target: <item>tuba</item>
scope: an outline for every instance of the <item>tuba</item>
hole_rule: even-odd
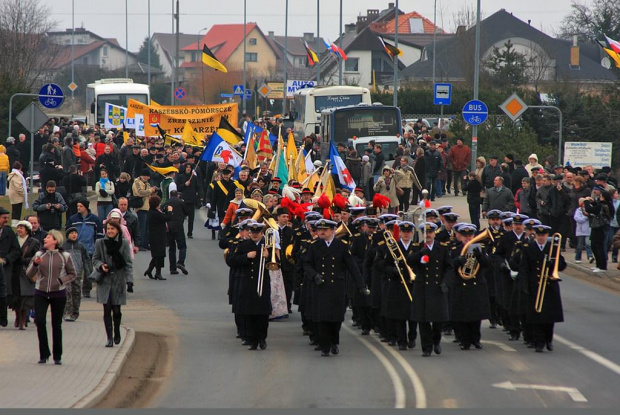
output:
[[[335,237],[339,238],[340,239],[344,237],[352,237],[352,234],[345,222],[343,221],[339,227],[335,230]]]
[[[412,296],[406,281],[402,270],[400,265],[402,261],[406,270],[407,270],[409,282],[413,282],[416,276],[412,270],[407,263],[405,258],[397,242],[389,230],[385,230],[383,234],[388,250],[392,256],[393,260],[401,278],[410,301],[412,301]]]
[[[561,249],[561,242],[562,236],[558,233],[554,233],[551,238],[551,244],[549,249],[549,253],[545,255],[541,269],[538,284],[538,288],[535,301],[535,311],[541,314],[543,305],[546,288],[548,281],[558,281],[560,280],[558,268],[559,266],[559,260]],[[554,263],[553,269],[550,276],[549,263],[552,259]]]
[[[277,229],[277,224],[269,211],[263,203],[259,201],[249,198],[244,198],[242,201],[245,206],[254,210],[254,213],[251,219],[258,222],[263,222],[268,226],[273,229]]]
[[[461,251],[461,256],[465,256],[466,258],[465,264],[464,264],[458,268],[458,274],[465,280],[469,280],[475,278],[480,269],[480,265],[473,252],[468,252],[471,245],[480,242],[489,238],[493,243],[494,239],[491,232],[487,227],[487,229],[474,237],[464,245]]]

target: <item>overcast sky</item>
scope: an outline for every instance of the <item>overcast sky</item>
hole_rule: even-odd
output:
[[[51,10],[50,19],[57,22],[56,29],[63,30],[72,27],[72,4],[75,4],[74,22],[76,28],[83,27],[105,38],[116,38],[123,47],[126,43],[125,6],[127,1],[129,22],[128,39],[129,50],[136,53],[148,32],[148,0],[38,0]],[[558,31],[562,20],[570,11],[571,0],[482,0],[482,18],[504,8],[523,21],[531,20],[532,25],[548,34],[553,35]],[[203,34],[214,24],[243,23],[243,0],[180,0],[180,31],[184,33]],[[285,23],[285,0],[247,0],[247,22],[257,22],[265,34],[272,30],[278,35],[284,35]],[[298,36],[306,32],[317,32],[316,17],[317,13],[316,0],[289,0],[289,35]],[[332,41],[338,37],[339,13],[339,0],[320,0],[320,34]],[[475,10],[476,0],[437,0],[437,25],[451,32],[454,28],[454,14],[468,7]],[[151,0],[151,32],[172,32],[172,0]],[[343,0],[343,24],[354,23],[359,15],[366,15],[366,9],[387,9],[389,0]],[[433,21],[433,0],[399,0],[399,8],[406,13],[416,11]],[[581,3],[591,4],[591,0],[580,0]]]

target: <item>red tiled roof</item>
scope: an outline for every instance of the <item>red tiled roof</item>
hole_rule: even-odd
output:
[[[194,42],[182,49],[184,51],[202,50],[205,43],[210,48],[220,62],[225,63],[236,49],[243,41],[244,33],[243,24],[224,24],[220,25],[214,25],[204,36],[198,43]],[[246,28],[247,34],[257,27],[256,23],[247,23]]]
[[[71,45],[61,46],[57,54],[52,63],[52,69],[58,69],[63,67],[71,63]],[[85,55],[103,46],[105,44],[110,42],[103,40],[101,41],[96,41],[86,45],[74,45],[74,59],[76,60]]]
[[[423,25],[424,33],[429,34],[433,34],[433,22],[426,18],[420,14],[415,11],[407,14],[399,15],[398,26],[398,32],[403,34],[407,33],[411,33],[411,27],[410,29],[409,19],[415,18],[422,19]],[[390,21],[386,22],[385,33],[391,34],[395,33],[395,24],[394,26],[395,19],[391,19]],[[443,29],[437,27],[437,33],[444,33]]]

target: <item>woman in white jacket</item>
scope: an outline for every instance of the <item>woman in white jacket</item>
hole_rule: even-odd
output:
[[[577,238],[577,246],[575,249],[575,263],[581,263],[582,252],[585,248],[588,260],[591,264],[594,260],[593,254],[592,252],[589,238],[590,236],[590,230],[589,219],[584,209],[584,198],[580,198],[578,202],[580,206],[575,210],[574,217],[576,225],[575,234]]]

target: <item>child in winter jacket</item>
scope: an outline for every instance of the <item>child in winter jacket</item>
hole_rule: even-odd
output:
[[[576,225],[575,233],[577,240],[577,246],[575,250],[575,263],[581,263],[582,253],[585,246],[585,248],[588,259],[591,264],[594,260],[589,238],[590,238],[590,230],[589,219],[584,210],[584,198],[579,198],[579,207],[575,210],[574,217]]]

